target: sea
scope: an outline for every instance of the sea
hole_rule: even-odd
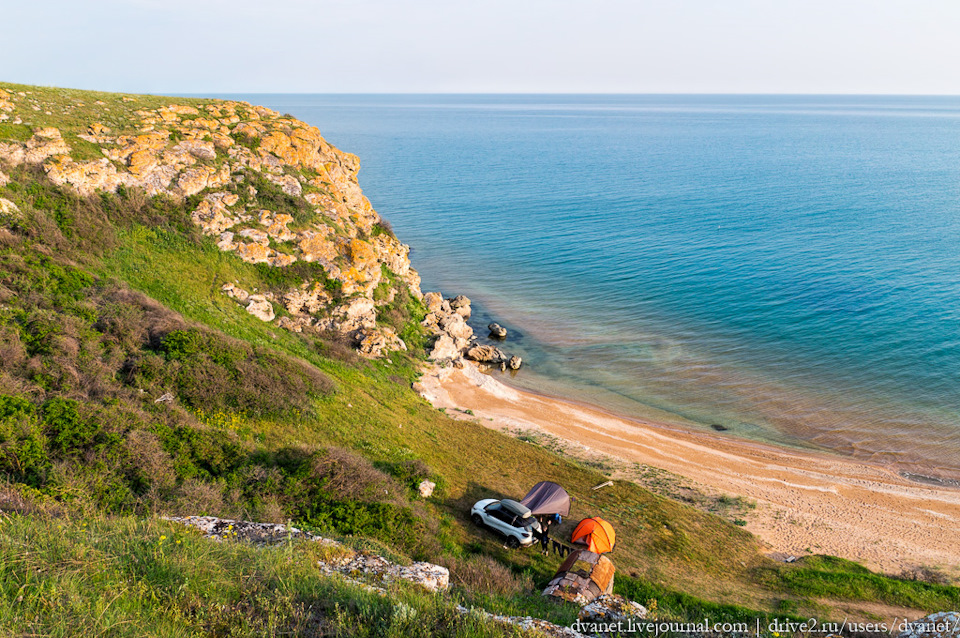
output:
[[[510,330],[503,350],[524,358],[519,373],[494,373],[513,386],[593,404],[622,415],[783,445],[827,451],[881,464],[922,481],[960,480],[960,97],[693,95],[258,95],[232,96],[288,113],[318,127],[329,142],[361,157],[360,184],[374,206],[408,245],[426,291],[468,295],[475,303],[471,324],[480,336],[492,320]]]

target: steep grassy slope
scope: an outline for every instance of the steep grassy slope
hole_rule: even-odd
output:
[[[331,274],[304,261],[290,269],[245,261],[203,233],[192,215],[206,191],[184,197],[129,188],[80,196],[68,185],[54,185],[40,164],[6,165],[0,197],[12,203],[0,221],[0,463],[7,509],[16,512],[0,522],[5,539],[3,583],[8,604],[0,619],[11,630],[33,612],[36,634],[96,629],[124,635],[123,623],[150,623],[161,636],[178,618],[209,634],[264,633],[304,623],[363,621],[373,635],[404,635],[405,619],[373,623],[387,606],[309,575],[310,551],[298,546],[288,558],[256,557],[250,548],[205,549],[191,539],[189,556],[157,547],[155,538],[173,533],[151,517],[158,514],[207,514],[272,521],[292,520],[332,535],[364,538],[383,550],[451,565],[458,599],[508,613],[535,613],[568,623],[571,609],[543,604],[535,594],[557,567],[557,558],[505,550],[495,537],[472,526],[465,513],[478,497],[522,495],[537,480],[560,481],[576,499],[574,516],[600,514],[618,529],[617,589],[643,603],[653,598],[663,618],[744,619],[766,614],[870,615],[857,609],[860,602],[910,608],[919,612],[960,605],[960,590],[952,586],[886,579],[848,563],[815,558],[787,566],[766,559],[751,534],[722,519],[622,482],[600,492],[589,489],[608,477],[539,447],[492,432],[478,423],[450,420],[410,390],[423,356],[422,303],[391,275],[392,299],[376,309],[410,348],[370,360],[358,357],[342,332],[305,329],[298,333],[257,318],[221,291],[225,283],[279,297],[302,283],[329,282]],[[58,125],[66,140],[109,116],[112,127],[137,126],[126,110],[185,103],[198,108],[217,102],[136,96],[128,103],[119,96],[2,85],[9,94],[30,91],[41,110],[28,112],[31,127]],[[416,626],[440,636],[488,631],[445,621],[448,605],[418,601],[428,621]],[[0,121],[0,143],[28,140],[34,131]],[[423,501],[414,488],[422,477],[438,482],[436,495]],[[90,588],[77,586],[99,564],[113,566]],[[250,577],[256,585],[254,603],[243,602],[239,583]],[[185,582],[201,583],[220,572],[221,584],[177,590]],[[120,604],[103,611],[106,591],[118,591]],[[262,194],[270,189],[253,173],[242,174]],[[353,230],[355,241],[373,242],[373,226],[366,232]],[[81,100],[68,117],[57,110]],[[296,585],[282,576],[285,568],[297,575]],[[337,272],[350,273],[351,263],[340,261]],[[99,99],[110,112],[87,108]],[[8,603],[24,595],[24,609]]]

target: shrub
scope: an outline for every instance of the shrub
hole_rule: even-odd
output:
[[[319,499],[302,510],[300,518],[307,524],[325,530],[330,530],[343,535],[355,535],[372,537],[407,548],[412,548],[421,545],[425,531],[423,524],[409,508],[403,508],[387,503],[371,503],[351,500]]]
[[[450,570],[451,581],[473,595],[481,594],[507,596],[526,594],[532,591],[534,587],[533,579],[528,575],[516,575],[506,566],[487,555],[477,555],[464,558],[446,557],[440,562]]]
[[[150,387],[157,396],[167,391],[173,391],[180,401],[191,408],[208,412],[237,411],[253,415],[288,414],[294,412],[311,413],[312,399],[334,392],[335,386],[328,377],[313,367],[284,355],[261,348],[254,348],[246,344],[209,331],[189,329],[174,331],[161,338],[157,351],[160,356],[145,354],[130,366],[128,379],[140,387]]]
[[[371,502],[388,501],[404,503],[403,491],[391,477],[377,468],[367,459],[342,448],[335,447],[315,453],[311,459],[310,468],[311,479],[319,487],[336,498]]]
[[[57,397],[46,402],[43,407],[43,422],[53,438],[54,442],[61,453],[68,454],[88,447],[92,445],[100,432],[100,425],[82,418],[78,409],[78,402]]]
[[[371,232],[371,236],[384,235],[395,238],[395,235],[391,224],[385,219],[381,218],[378,222],[374,223]]]
[[[46,438],[42,431],[35,406],[24,398],[0,395],[0,470],[7,472],[16,480],[35,486],[43,483],[50,465]]]

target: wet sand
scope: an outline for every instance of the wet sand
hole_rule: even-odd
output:
[[[491,428],[506,431],[536,431],[562,439],[581,453],[603,455],[617,461],[645,464],[683,476],[704,490],[745,497],[758,505],[746,516],[747,526],[774,553],[799,557],[811,553],[824,553],[855,560],[877,570],[894,574],[920,566],[938,569],[957,577],[960,561],[960,489],[913,482],[887,468],[831,455],[791,450],[712,433],[696,432],[614,415],[599,408],[513,389],[469,365],[462,369],[452,368],[427,370],[417,388],[436,408],[472,410],[472,418]]]

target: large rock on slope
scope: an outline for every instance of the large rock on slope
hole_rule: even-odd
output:
[[[898,638],[960,638],[960,612],[954,611],[945,611],[931,614],[913,622],[904,622],[893,628],[900,631]]]

